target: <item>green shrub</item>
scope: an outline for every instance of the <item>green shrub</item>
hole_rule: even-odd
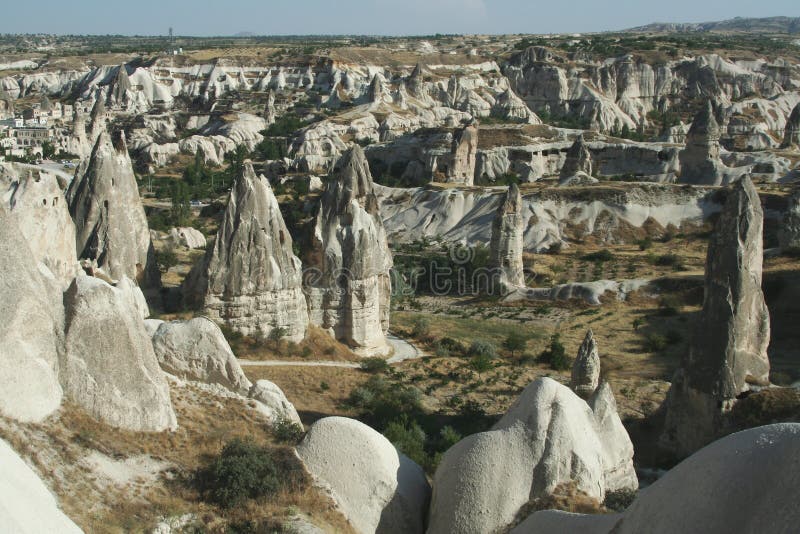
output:
[[[503,343],[503,347],[511,353],[512,357],[519,351],[524,351],[527,345],[527,340],[525,336],[518,332],[511,332],[506,338]]]
[[[302,439],[305,433],[305,432],[302,426],[284,417],[279,417],[273,424],[271,429],[273,435],[278,442],[294,445],[298,444]]]
[[[477,354],[469,360],[470,367],[478,373],[482,373],[489,370],[493,367],[492,358],[491,358],[484,354]]]
[[[607,492],[603,503],[606,508],[615,512],[622,512],[630,506],[637,496],[637,491],[629,489],[622,489]]]
[[[406,418],[403,418],[389,423],[383,433],[386,438],[399,450],[419,465],[424,466],[429,462],[427,453],[425,451],[426,435],[420,425],[415,421],[410,421]]]
[[[360,368],[365,371],[371,373],[377,373],[386,371],[389,366],[386,360],[382,358],[378,357],[370,357],[362,360],[360,364]]]
[[[553,370],[562,371],[569,369],[571,366],[571,361],[566,355],[565,347],[560,340],[560,334],[556,333],[551,336],[549,347],[540,354],[539,360],[543,363],[548,364]]]
[[[653,243],[652,239],[649,237],[644,238],[644,239],[637,241],[640,250],[643,251],[649,250],[652,247]]]
[[[290,449],[274,449],[236,438],[225,445],[219,455],[212,459],[209,464],[194,472],[193,483],[204,499],[225,508],[235,507],[247,500],[272,495],[288,487],[301,488],[308,486],[307,477],[299,461]]]
[[[614,257],[613,253],[607,249],[602,249],[602,250],[592,253],[584,255],[582,259],[586,261],[599,262],[604,262],[613,261]]]
[[[417,338],[421,338],[426,337],[430,334],[431,325],[429,319],[425,317],[417,317],[413,320],[412,327],[412,335]]]
[[[478,356],[482,356],[493,360],[496,356],[496,349],[494,344],[485,340],[477,339],[471,344],[468,351],[468,355],[473,357]]]
[[[287,328],[283,327],[276,327],[278,326],[272,328],[269,334],[268,339],[271,341],[275,342],[279,341],[285,337],[288,333]]]
[[[320,389],[323,391],[327,391],[330,390],[330,386],[328,382],[324,381],[321,381],[320,385]]]
[[[663,350],[667,347],[668,343],[667,338],[662,335],[654,333],[650,333],[645,336],[644,345],[645,350],[649,352],[659,352]]]

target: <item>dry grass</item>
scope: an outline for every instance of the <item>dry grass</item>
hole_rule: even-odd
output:
[[[362,359],[345,345],[337,341],[320,328],[310,325],[305,339],[298,343],[294,343],[283,340],[278,341],[264,340],[260,341],[249,337],[245,337],[232,341],[231,345],[237,357],[245,359],[262,361],[268,360],[305,361],[319,360],[349,362],[357,362]]]

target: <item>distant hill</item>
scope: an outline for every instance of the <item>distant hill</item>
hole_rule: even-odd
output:
[[[700,32],[738,33],[783,33],[796,34],[800,33],[800,17],[785,17],[747,18],[737,17],[732,19],[723,21],[696,23],[654,23],[625,30],[626,32],[641,33]]]

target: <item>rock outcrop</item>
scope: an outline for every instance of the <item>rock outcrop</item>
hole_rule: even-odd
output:
[[[203,317],[197,317],[185,322],[177,321],[161,323],[152,336],[152,342],[156,358],[164,371],[180,378],[200,382],[220,385],[230,390],[244,395],[248,394],[252,385],[243,372],[220,328],[210,319]]]
[[[364,153],[359,146],[355,146],[341,158],[321,198],[306,264],[309,270],[305,280],[311,322],[321,327],[362,355],[382,355],[390,351],[384,335],[388,329],[391,292],[390,270],[392,266],[392,259],[374,191],[374,185]]]
[[[76,227],[78,259],[96,260],[98,266],[114,279],[119,279],[124,275],[146,287],[154,287],[160,285],[160,275],[156,264],[145,212],[141,202],[135,177],[123,134],[118,132],[113,139],[107,132],[99,135],[83,173],[72,181],[67,192],[70,213]]]
[[[65,353],[59,375],[66,396],[95,417],[113,426],[136,431],[162,431],[177,427],[176,417],[172,407],[169,389],[165,376],[159,367],[151,342],[141,318],[128,294],[99,279],[80,274],[64,294],[65,316]]]
[[[788,206],[783,218],[782,223],[778,231],[779,246],[784,250],[795,249],[800,249],[800,192],[795,192],[788,200]]]
[[[0,532],[18,534],[38,534],[46,532],[65,534],[82,534],[82,530],[58,508],[58,503],[43,481],[13,449],[4,441],[0,439]]]
[[[566,158],[560,172],[560,182],[563,186],[567,180],[574,182],[576,176],[580,176],[585,175],[591,178],[593,170],[592,161],[592,156],[582,134],[573,142],[566,154]]]
[[[105,99],[102,93],[98,92],[96,99],[90,113],[90,120],[89,137],[88,141],[90,145],[94,145],[101,134],[106,132],[107,124],[107,115],[105,103]]]
[[[267,179],[256,175],[251,162],[246,161],[232,188],[223,220],[213,247],[188,277],[184,290],[189,304],[202,308],[209,317],[246,335],[269,336],[274,329],[282,328],[283,337],[298,342],[304,338],[308,324],[308,314],[306,302],[301,285],[302,269],[300,261],[293,253],[292,238],[285,224],[277,201]]]
[[[800,448],[800,423],[783,423],[751,429],[728,436],[698,451],[641,492],[623,514],[590,516],[553,511],[537,512],[513,530],[512,534],[564,533],[581,532],[604,534],[634,534],[644,532],[655,534],[670,534],[675,532],[744,533],[753,534],[765,532],[793,532],[800,521],[800,509],[796,505],[800,496],[800,467],[797,452]]]
[[[761,288],[763,247],[762,239],[763,213],[758,194],[750,179],[745,177],[728,190],[728,196],[709,243],[705,277],[705,295],[701,315],[697,323],[687,356],[675,376],[666,401],[667,412],[662,444],[678,454],[689,454],[715,439],[725,425],[724,416],[733,407],[738,397],[753,385],[763,386],[769,383],[769,363],[767,352],[770,336],[769,314]]]
[[[696,185],[719,185],[723,183],[725,173],[723,164],[720,159],[720,128],[714,115],[714,111],[710,99],[699,113],[695,116],[686,138],[686,145],[679,155],[681,167],[680,182]]]
[[[359,421],[340,417],[329,417],[317,421],[297,448],[298,455],[317,483],[328,489],[335,502],[356,531],[363,534],[411,534],[424,532],[424,524],[430,492],[430,488],[423,471],[418,465],[398,451],[384,436]]]
[[[548,494],[561,484],[574,483],[577,488],[601,502],[607,491],[636,489],[638,484],[632,462],[633,447],[619,419],[609,387],[601,387],[589,405],[568,388],[549,378],[541,378],[532,383],[498,423],[489,431],[468,436],[446,452],[435,474],[428,534],[454,534],[498,532],[510,525],[528,501]]]
[[[448,183],[458,183],[466,185],[473,185],[474,181],[476,160],[478,147],[478,124],[474,122],[453,133],[452,156],[452,162],[446,173]]]
[[[591,328],[587,333],[581,345],[577,356],[573,363],[571,374],[570,388],[579,396],[584,399],[588,399],[593,396],[599,385],[600,379],[600,360],[597,346]]]
[[[498,293],[504,293],[513,288],[525,286],[522,256],[524,245],[523,239],[524,229],[524,219],[522,197],[517,184],[512,184],[508,189],[504,199],[496,210],[492,226],[492,235],[490,243],[490,249],[489,266],[492,270],[493,290]]]
[[[286,397],[283,391],[275,384],[267,380],[258,380],[251,387],[248,393],[249,398],[259,402],[261,406],[260,412],[264,415],[273,423],[280,421],[287,421],[302,426],[302,422],[295,407]]]
[[[800,147],[800,102],[793,109],[786,123],[784,137],[781,148]]]
[[[58,360],[61,344],[60,331],[63,312],[60,301],[60,288],[55,279],[47,280],[47,273],[42,273],[37,267],[37,261],[27,244],[24,236],[17,228],[16,222],[4,206],[0,205],[0,273],[0,335],[0,414],[17,420],[39,422],[59,407],[62,397],[62,390],[58,380]]]
[[[168,238],[174,246],[182,246],[191,249],[205,249],[207,245],[207,241],[202,232],[194,228],[188,227],[180,227],[178,228],[172,228],[169,233]]]
[[[277,116],[275,105],[276,98],[274,91],[270,89],[267,96],[267,103],[265,104],[264,115],[263,115],[267,126],[274,124],[276,120]]]

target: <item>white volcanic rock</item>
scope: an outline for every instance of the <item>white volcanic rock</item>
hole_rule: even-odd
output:
[[[284,393],[277,385],[267,380],[257,380],[250,388],[248,394],[249,398],[259,402],[261,406],[258,407],[259,411],[266,416],[274,423],[282,420],[291,422],[302,427],[302,422],[293,404],[289,402]]]
[[[401,453],[383,436],[371,428],[355,420],[339,417],[329,417],[317,421],[297,448],[298,455],[317,483],[327,488],[336,503],[355,530],[363,534],[406,534],[423,533],[430,488],[422,468]]]
[[[549,378],[539,378],[528,387],[500,421],[489,431],[468,436],[446,452],[435,474],[428,534],[447,534],[498,532],[513,522],[520,509],[531,499],[547,495],[561,484],[573,482],[577,488],[592,497],[602,501],[607,490],[636,489],[638,485],[632,463],[633,448],[623,427],[609,424],[606,418],[616,416],[606,396],[599,402],[597,414],[568,388]]]
[[[525,287],[522,256],[524,246],[523,239],[525,219],[521,194],[517,184],[512,184],[508,189],[504,200],[497,209],[492,224],[492,238],[490,244],[489,266],[493,271],[492,276],[495,277],[496,290],[503,292],[512,287]]]
[[[201,128],[200,133],[205,136],[223,137],[229,139],[233,144],[233,146],[245,145],[251,151],[264,137],[259,133],[267,127],[267,123],[265,119],[255,115],[244,113],[238,113],[235,120],[231,121],[211,121]]]
[[[687,135],[685,149],[680,153],[681,171],[680,182],[698,185],[719,185],[724,183],[725,167],[720,160],[720,128],[715,118],[710,99],[694,119]]]
[[[357,144],[340,161],[321,198],[310,249],[306,257],[306,266],[312,270],[305,280],[311,322],[327,330],[335,337],[363,355],[384,355],[390,350],[384,335],[388,329],[391,292],[390,270],[392,266],[392,256],[380,216],[371,175],[363,152]]]
[[[177,228],[172,228],[169,233],[168,237],[175,246],[183,246],[189,249],[205,249],[207,245],[206,239],[202,232],[192,227],[181,227]]]
[[[123,134],[118,134],[113,141],[110,135],[104,132],[97,139],[91,157],[72,182],[67,192],[70,212],[76,227],[78,258],[97,261],[98,266],[114,279],[120,278],[124,275],[144,286],[159,286],[160,276],[155,260],[146,217],[139,195],[137,184]]]
[[[225,154],[234,150],[236,145],[232,140],[226,137],[217,135],[207,137],[199,135],[193,135],[178,142],[180,152],[184,154],[195,155],[199,150],[205,163],[216,166],[223,165]]]
[[[213,321],[204,317],[197,317],[187,321],[162,322],[152,336],[152,342],[156,358],[164,371],[180,378],[212,384],[217,384],[246,396],[252,385],[245,375],[220,329]]]
[[[94,146],[99,136],[106,131],[107,123],[107,114],[105,106],[105,99],[102,94],[98,94],[91,111],[90,118],[91,119],[88,140],[90,145]]]
[[[740,395],[755,386],[769,385],[769,361],[767,352],[770,336],[770,318],[761,287],[763,252],[763,212],[758,194],[750,179],[745,177],[728,189],[726,202],[717,222],[708,247],[705,277],[705,294],[702,312],[696,325],[688,353],[674,379],[666,401],[667,414],[662,439],[663,445],[679,454],[688,454],[711,442],[724,425],[724,416],[733,406]]]
[[[164,167],[177,155],[181,152],[179,143],[171,143],[159,144],[152,142],[142,148],[138,157],[138,161],[141,161],[154,167]]]
[[[473,123],[464,127],[456,132],[453,137],[452,158],[452,162],[447,174],[447,181],[467,185],[472,185],[474,181],[477,149],[478,145],[478,125]]]
[[[82,534],[82,530],[59,509],[56,499],[38,475],[17,454],[4,440],[0,439],[0,531],[9,534],[39,534],[43,533]]]
[[[269,336],[274,328],[283,328],[287,339],[297,341],[304,339],[308,323],[308,314],[306,302],[301,285],[302,269],[300,261],[293,253],[292,239],[282,217],[278,203],[266,178],[255,175],[251,162],[247,161],[232,188],[223,220],[212,249],[208,249],[205,259],[196,266],[185,282],[185,295],[189,304],[201,307],[209,317],[247,335]]]
[[[655,534],[670,534],[676,532],[695,532],[755,534],[765,532],[792,532],[800,521],[800,509],[796,505],[800,495],[800,459],[797,454],[800,444],[800,424],[783,423],[745,430],[716,441],[689,457],[650,486],[642,490],[636,499],[623,514],[590,516],[549,511],[537,512],[513,530],[511,534],[524,534],[582,532],[602,534],[633,534],[643,532]]]
[[[574,177],[580,173],[591,177],[593,169],[592,162],[592,156],[584,140],[583,135],[579,135],[567,152],[565,161],[560,173],[559,185],[577,185]],[[572,183],[568,183],[571,179]]]
[[[63,391],[58,381],[58,357],[62,343],[60,331],[63,313],[58,284],[54,279],[49,280],[37,267],[37,263],[14,219],[4,206],[0,205],[0,270],[4,273],[0,278],[0,385],[0,413],[17,420],[39,422],[59,407]]]
[[[796,146],[800,146],[800,102],[793,109],[786,123],[784,137],[781,147],[785,148]]]
[[[148,318],[150,315],[149,307],[145,297],[140,287],[124,275],[115,285],[115,288],[121,290],[133,304],[140,317],[144,320]],[[108,282],[104,276],[98,276],[98,278],[103,279]]]
[[[600,360],[597,345],[593,336],[593,331],[589,329],[581,345],[577,356],[573,363],[571,374],[570,388],[581,398],[588,399],[593,396],[598,387],[600,379]]]
[[[65,141],[64,149],[68,152],[76,155],[81,159],[87,157],[91,152],[92,146],[89,141],[86,134],[86,120],[85,115],[79,106],[75,106],[73,112],[73,118],[70,135]]]
[[[27,170],[23,168],[18,171],[19,178],[10,184],[7,206],[17,223],[18,228],[34,255],[35,261],[44,263],[65,288],[74,277],[77,267],[77,258],[75,248],[75,227],[69,213],[66,200],[56,176],[37,170]]]
[[[636,490],[638,486],[638,481],[633,462],[634,450],[633,445],[619,415],[615,398],[609,382],[603,381],[587,401],[594,415],[595,423],[595,428],[601,443],[603,459],[603,476],[604,488],[607,493],[622,490]]]
[[[66,396],[95,417],[113,426],[136,431],[159,431],[175,428],[177,424],[165,376],[159,367],[150,339],[129,295],[96,278],[80,274],[64,294],[65,312],[65,352],[59,375]]]
[[[492,108],[491,115],[508,120],[530,124],[541,124],[542,122],[538,116],[530,110],[522,99],[514,93],[511,89],[508,89],[499,95]]]
[[[785,250],[790,249],[796,249],[800,248],[800,192],[795,192],[788,200],[788,207],[783,217],[782,224],[778,230],[778,238],[780,247]]]

